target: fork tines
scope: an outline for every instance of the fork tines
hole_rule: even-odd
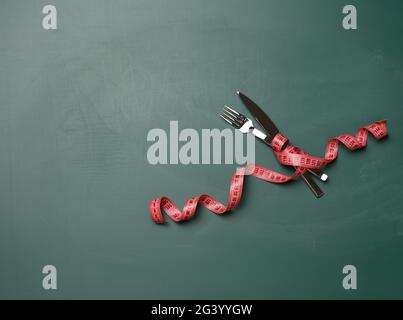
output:
[[[246,121],[244,116],[230,107],[225,105],[223,109],[223,113],[219,115],[221,116],[220,117],[232,126],[238,129],[242,126],[245,122]]]

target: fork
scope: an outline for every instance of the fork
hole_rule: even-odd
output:
[[[247,134],[245,133],[250,133],[261,140],[265,142],[267,135],[254,127],[252,120],[230,107],[225,105],[223,111],[220,115],[221,118],[232,126],[237,129],[242,133]],[[317,198],[321,197],[324,193],[315,182],[308,173],[304,173],[301,177],[315,195]]]

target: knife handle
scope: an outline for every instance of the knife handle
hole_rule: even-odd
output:
[[[308,169],[307,171],[312,174],[318,178],[323,181],[325,181],[329,178],[328,177],[322,170],[323,169]],[[272,148],[271,141],[268,137],[267,135],[265,139],[260,138],[265,144],[271,148]],[[257,136],[254,132],[253,134],[256,136]]]
[[[319,198],[324,195],[324,193],[319,187],[316,183],[308,173],[304,173],[301,177],[311,190],[317,198]]]
[[[307,171],[309,172],[318,178],[323,181],[326,181],[328,178],[327,174],[326,174],[320,169],[308,169]]]

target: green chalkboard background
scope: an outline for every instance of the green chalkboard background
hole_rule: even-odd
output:
[[[342,27],[342,9],[349,1],[185,0],[51,1],[58,9],[58,30],[45,31],[42,27],[42,8],[48,1],[7,1],[0,4],[0,298],[157,298],[237,298],[241,299],[314,298],[403,298],[403,165],[402,160],[403,108],[403,5],[401,1],[353,1],[358,11],[358,30],[345,31]],[[328,137],[347,132],[353,134],[358,127],[385,118],[389,121],[390,137],[378,143],[370,137],[367,149],[352,153],[342,149],[338,160],[327,169],[331,181],[322,185],[326,195],[318,201],[300,180],[282,187],[251,178],[247,180],[241,206],[226,216],[217,216],[201,207],[194,220],[183,224],[154,225],[149,216],[148,201],[155,197],[167,194],[180,206],[188,197],[207,192],[226,202],[229,180],[237,165],[150,165],[147,160],[147,133],[153,128],[169,129],[169,120],[178,120],[180,129],[227,128],[217,115],[225,102],[245,111],[234,93],[238,88],[254,98],[272,117],[291,140],[311,153],[321,155]],[[346,291],[342,286],[342,267],[348,264],[356,265],[358,272],[358,289]],[[58,272],[58,290],[44,290],[42,268],[46,264],[56,265]],[[256,163],[275,169],[279,168],[271,151],[261,144],[256,144]]]

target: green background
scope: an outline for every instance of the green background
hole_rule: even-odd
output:
[[[52,1],[58,10],[58,30],[47,31],[42,28],[42,8],[48,1],[9,1],[0,3],[0,298],[132,298],[141,299],[210,298],[268,299],[287,298],[403,298],[403,278],[402,147],[403,49],[402,1],[304,1],[230,0]],[[169,120],[178,120],[180,129],[228,128],[216,115],[227,102],[248,114],[234,93],[238,89],[249,95],[267,111],[293,143],[314,154],[322,155],[327,138],[344,133],[354,133],[359,127],[381,119],[389,119],[390,137],[380,142],[370,138],[367,149],[352,153],[343,149],[337,162],[328,167],[329,182],[321,185],[327,194],[318,201],[301,181],[279,186],[248,177],[241,205],[227,216],[218,216],[201,207],[192,221],[178,225],[170,220],[163,226],[154,224],[149,217],[148,201],[165,194],[181,206],[188,197],[207,192],[224,202],[228,195],[229,178],[237,165],[150,165],[147,160],[147,133],[153,128],[169,129]],[[353,3],[358,9],[358,31],[342,29],[342,7]],[[48,264],[56,265],[58,272],[58,291],[42,289],[42,267]],[[358,272],[358,290],[344,291],[342,268],[348,264],[356,265]],[[272,153],[262,144],[256,143],[256,162],[273,169],[280,169]]]

